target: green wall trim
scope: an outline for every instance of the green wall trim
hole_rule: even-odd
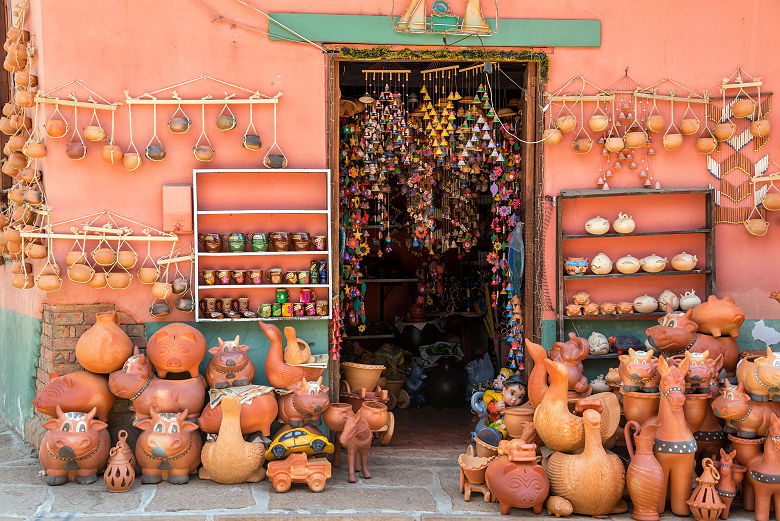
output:
[[[0,308],[0,331],[4,333],[0,337],[0,415],[20,433],[24,432],[25,422],[33,413],[32,403],[35,393],[35,380],[41,348],[41,337],[42,319],[33,317],[4,308]]]
[[[206,337],[208,348],[219,345],[217,339],[220,336],[223,340],[234,339],[236,335],[240,335],[240,342],[250,347],[249,354],[255,366],[256,373],[252,383],[264,385],[268,384],[265,374],[265,360],[270,344],[260,328],[257,322],[241,322],[227,323],[197,322],[191,321],[186,323],[198,329]],[[297,321],[275,321],[273,322],[282,332],[288,325],[295,328],[297,336],[305,340],[309,343],[313,354],[323,354],[329,351],[328,339],[329,321],[311,321],[299,320]],[[145,323],[147,338],[163,327],[171,323],[154,321]],[[204,374],[211,356],[208,352],[200,366],[200,372]],[[327,382],[327,369],[323,374],[323,382]]]
[[[388,16],[345,15],[299,13],[270,13],[269,36],[270,40],[301,41],[297,36],[272,21],[278,21],[311,41],[329,43],[444,46],[442,34],[412,33],[395,32]],[[601,20],[511,19],[499,19],[499,31],[492,35],[479,37],[450,35],[447,39],[461,47],[586,47],[599,47],[601,40]],[[496,20],[488,20],[493,28]]]

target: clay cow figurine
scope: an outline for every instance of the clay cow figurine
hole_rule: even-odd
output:
[[[691,319],[692,309],[684,313],[671,312],[671,307],[667,305],[666,315],[659,319],[659,325],[651,327],[646,330],[647,341],[649,346],[668,356],[679,354],[686,350],[700,353],[709,350],[709,356],[714,359],[722,355],[723,367],[729,375],[733,375],[739,356],[739,349],[735,340],[730,337],[716,337],[698,332],[699,325]]]
[[[770,402],[752,401],[749,395],[744,392],[744,388],[741,382],[735,386],[726,381],[720,395],[713,400],[712,407],[714,414],[726,421],[725,431],[736,435],[741,438],[756,438],[764,436],[769,428],[771,415],[780,413],[780,403]]]
[[[684,357],[690,359],[690,368],[686,378],[686,393],[709,393],[712,380],[717,378],[722,367],[722,354],[713,359],[709,358],[709,351],[706,350],[701,353],[697,353],[686,351]]]
[[[70,412],[82,412],[86,413],[96,408],[96,417],[103,421],[107,421],[109,412],[115,401],[115,396],[109,389],[107,377],[85,371],[80,371],[61,376],[54,372],[50,373],[48,382],[37,394],[33,401],[33,405],[38,411],[51,417],[57,416],[56,406],[60,406],[64,410]]]
[[[206,371],[206,381],[211,388],[218,389],[234,386],[242,386],[250,384],[255,374],[255,367],[248,355],[249,346],[239,344],[239,334],[234,340],[225,342],[218,337],[219,346],[210,348],[208,352],[213,355],[208,364]]]
[[[348,482],[352,483],[356,483],[355,471],[359,469],[364,479],[370,479],[372,476],[367,467],[367,459],[373,436],[371,432],[367,421],[362,417],[362,409],[355,414],[347,419],[344,425],[339,441],[341,445],[347,447],[349,471]]]
[[[582,338],[577,337],[574,333],[569,333],[569,340],[565,342],[558,342],[554,343],[549,352],[549,358],[554,361],[561,362],[566,366],[568,373],[568,389],[574,391],[582,395],[588,393],[590,387],[587,379],[583,374],[584,369],[582,362],[589,354],[590,350],[590,346],[587,340]]]
[[[198,417],[205,404],[205,381],[202,376],[181,380],[164,380],[156,377],[147,357],[135,347],[134,354],[125,363],[122,369],[109,374],[109,387],[117,397],[131,399],[137,420],[150,418],[152,405],[160,412],[173,413],[186,409],[190,411],[189,418],[193,419]]]
[[[168,372],[176,373],[183,372],[189,372],[191,378],[199,377],[199,366],[206,354],[207,344],[205,337],[196,329],[186,324],[180,323],[172,323],[162,328],[151,336],[147,345],[147,354],[157,373],[161,378],[165,378]]]
[[[243,435],[258,432],[266,437],[270,436],[270,428],[278,413],[278,405],[276,397],[272,391],[253,396],[250,400],[240,404],[240,427]],[[222,408],[220,403],[212,407],[213,403],[208,404],[203,410],[198,420],[198,424],[203,432],[210,433],[218,433],[222,420]],[[243,388],[249,391],[254,388],[262,390],[263,386],[253,386]]]
[[[736,305],[732,297],[728,296],[720,299],[714,295],[709,295],[707,301],[693,308],[691,319],[699,325],[699,332],[709,334],[715,337],[725,336],[727,335],[736,338],[739,336],[739,329],[744,322],[745,318],[744,312],[740,307]]]
[[[72,481],[82,484],[94,483],[97,479],[97,472],[105,468],[111,446],[106,422],[94,419],[97,409],[93,408],[88,412],[70,412],[64,413],[58,404],[55,408],[57,417],[42,423],[46,430],[39,449],[39,458],[42,466],[46,472],[47,485],[56,486]]]
[[[286,424],[291,428],[307,426],[307,430],[315,434],[321,434],[318,428],[323,414],[330,404],[330,400],[327,394],[329,387],[322,387],[322,376],[315,381],[308,381],[303,377],[297,389],[278,398],[279,410],[279,421]]]
[[[619,355],[620,364],[618,369],[622,382],[623,391],[655,393],[659,392],[658,385],[660,380],[660,376],[658,372],[658,359],[653,356],[654,352],[652,349],[645,351],[629,349],[627,355]]]
[[[752,361],[741,359],[737,367],[737,379],[744,387],[745,392],[749,394],[754,401],[761,402],[770,400],[775,401],[780,401],[780,352],[774,353],[768,345],[766,357],[760,357]]]
[[[136,426],[142,431],[137,441],[135,453],[138,464],[142,470],[141,482],[145,484],[156,484],[165,479],[172,484],[184,484],[189,482],[189,475],[195,472],[200,464],[202,444],[197,425],[184,419],[189,415],[186,409],[180,413],[164,413],[151,409],[151,418],[138,422]]]

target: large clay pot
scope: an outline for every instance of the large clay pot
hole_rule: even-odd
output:
[[[462,407],[466,392],[464,375],[459,361],[455,357],[445,356],[438,360],[437,365],[430,370],[426,382],[427,395],[429,403],[434,407],[441,408],[447,408]]]
[[[367,422],[370,430],[379,430],[388,423],[389,415],[386,404],[376,401],[364,401],[360,409],[360,413]]]
[[[717,149],[718,141],[713,137],[702,136],[702,137],[697,138],[696,144],[696,148],[699,153],[705,154],[709,154],[713,152]]]
[[[336,432],[341,432],[343,429],[347,419],[354,415],[352,404],[346,403],[340,403],[331,403],[330,405],[325,411],[323,415],[323,419],[329,430]]]
[[[755,102],[751,99],[741,99],[734,102],[731,106],[731,111],[734,116],[738,118],[744,118],[751,115],[755,110]]]
[[[534,408],[528,403],[523,405],[506,408],[504,412],[504,422],[508,435],[512,438],[517,438],[521,436],[524,426],[527,422],[533,422]]]
[[[646,124],[648,130],[655,133],[662,132],[665,128],[665,119],[663,115],[659,114],[653,114],[648,116]]]
[[[713,133],[715,137],[718,141],[726,141],[731,138],[734,134],[736,130],[736,125],[730,121],[725,122],[716,124]]]
[[[623,403],[624,415],[627,421],[633,421],[642,426],[650,419],[656,416],[658,412],[660,403],[660,393],[651,393],[627,391],[621,390],[623,397]]]
[[[376,365],[362,364],[351,362],[344,362],[340,364],[341,370],[352,391],[356,392],[361,389],[372,390],[377,386],[380,376],[385,367],[384,365]]]
[[[749,128],[750,132],[754,137],[759,138],[765,137],[770,134],[771,126],[770,121],[766,119],[751,121]]]
[[[561,143],[562,139],[562,134],[560,130],[556,128],[551,128],[544,131],[542,139],[545,143],[550,145],[555,146]]]
[[[663,479],[663,469],[653,453],[653,447],[657,424],[647,424],[642,427],[635,421],[628,421],[624,431],[627,449],[631,458],[626,475],[626,485],[633,504],[632,518],[641,521],[657,521],[659,517],[658,506],[662,495]],[[632,450],[631,436],[630,432],[633,427],[635,433],[633,437],[636,447],[636,451]]]
[[[76,344],[75,353],[77,361],[87,370],[94,373],[108,373],[120,369],[133,352],[133,345],[129,337],[119,326],[119,317],[115,311],[96,313],[96,323],[81,336]]]

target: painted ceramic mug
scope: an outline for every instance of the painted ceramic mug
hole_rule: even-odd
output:
[[[246,270],[240,269],[236,270],[232,270],[231,274],[233,279],[237,285],[243,285],[245,281],[245,276]]]
[[[290,240],[289,236],[287,232],[273,232],[269,234],[269,238],[273,246],[275,251],[289,251],[290,244]]]
[[[294,271],[289,271],[285,273],[284,279],[286,284],[297,284],[298,280],[298,273]]]
[[[316,308],[315,303],[311,302],[307,303],[305,303],[304,308],[304,314],[307,316],[315,316],[316,314]]]
[[[322,235],[317,235],[312,238],[312,242],[316,251],[324,251],[327,245],[326,240],[326,236]]]
[[[223,241],[227,244],[229,251],[234,252],[242,252],[245,250],[246,236],[242,233],[231,233],[229,234],[223,234],[222,237]]]
[[[216,281],[216,270],[203,270],[202,273],[204,284],[209,285],[214,285]]]
[[[303,316],[304,312],[303,303],[299,302],[295,302],[297,303],[293,303],[293,316]]]
[[[319,300],[317,301],[316,302],[316,311],[317,315],[322,316],[327,316],[328,314],[328,301],[326,300]]]
[[[221,269],[216,271],[216,277],[220,284],[225,285],[229,285],[231,276],[231,270],[225,269]]]
[[[310,282],[310,272],[307,270],[302,270],[297,272],[297,283],[300,284],[309,284]]]
[[[273,303],[272,306],[272,316],[274,317],[278,317],[282,316],[282,304],[280,303]]]
[[[314,302],[316,298],[316,294],[314,290],[309,288],[302,288],[300,294],[300,301],[303,303],[309,303]]]
[[[283,273],[281,268],[273,268],[266,271],[266,275],[268,280],[271,284],[282,284],[283,280]]]
[[[263,278],[264,270],[260,269],[250,269],[248,274],[250,281],[254,284],[263,284]]]
[[[293,315],[293,303],[287,302],[281,304],[282,308],[281,312],[283,317],[292,317]]]
[[[296,251],[308,251],[310,247],[311,239],[311,235],[307,232],[296,232],[292,234],[292,240],[294,247]]]
[[[278,288],[280,289],[276,289],[275,293],[276,297],[276,302],[279,303],[287,303],[289,299],[289,292],[287,289],[283,288]]]
[[[204,246],[206,252],[212,253],[216,253],[221,252],[222,246],[222,242],[220,234],[214,233],[205,233],[203,234],[199,234],[198,237],[199,242]]]
[[[272,304],[263,304],[259,307],[258,311],[258,314],[263,318],[268,318],[272,316],[273,308]]]
[[[246,235],[248,244],[250,245],[252,251],[259,252],[264,252],[268,250],[269,241],[268,240],[268,236],[264,233],[251,233]]]

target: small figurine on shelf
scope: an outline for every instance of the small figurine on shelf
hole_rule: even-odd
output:
[[[506,378],[503,382],[503,387],[501,392],[494,390],[485,391],[483,398],[488,414],[489,426],[498,430],[506,439],[507,433],[503,418],[505,409],[508,407],[519,406],[527,400],[527,384],[523,377],[518,373]]]

